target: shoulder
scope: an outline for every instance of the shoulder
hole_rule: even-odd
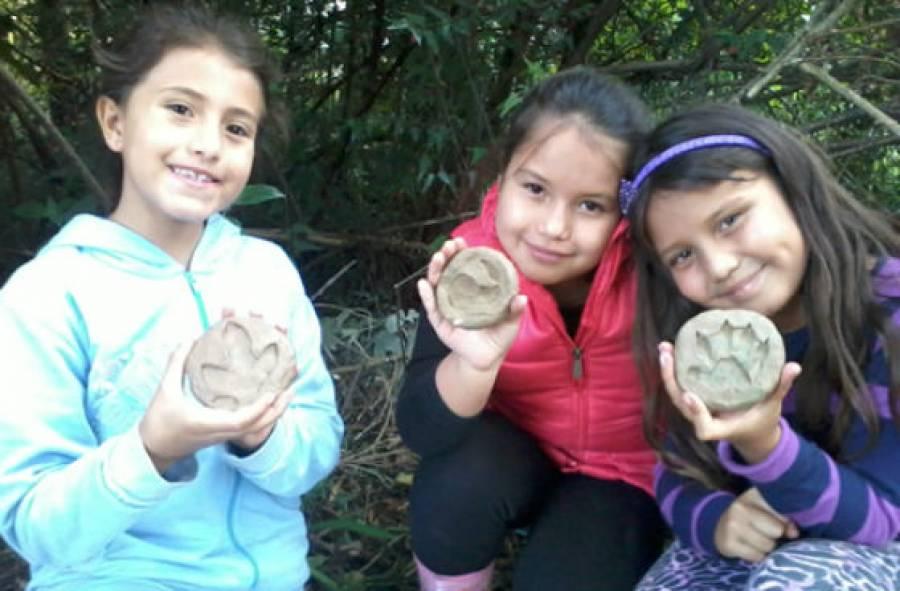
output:
[[[872,286],[876,297],[880,299],[891,300],[900,300],[900,258],[892,257],[884,257],[877,261],[872,271]]]
[[[276,280],[280,283],[286,281],[294,282],[300,279],[297,267],[282,247],[274,242],[249,234],[236,223],[220,215],[211,219],[208,225],[207,233],[200,245],[196,262],[199,267],[209,266],[216,267],[223,265],[232,269],[251,280],[260,280],[267,281]]]
[[[7,281],[0,292],[4,305],[11,305],[24,308],[43,307],[55,301],[62,302],[72,283],[85,278],[84,266],[88,261],[76,246],[43,250],[34,258],[17,268]]]

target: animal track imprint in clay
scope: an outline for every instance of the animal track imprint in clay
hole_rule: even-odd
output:
[[[296,375],[296,365],[294,353],[285,334],[259,317],[230,317],[223,319],[212,327],[195,342],[187,358],[185,368],[191,391],[200,402],[209,407],[233,410],[249,404],[263,396],[281,392],[288,387]]]
[[[732,309],[728,310],[710,310],[697,315],[684,324],[678,333],[675,345],[676,353],[676,379],[683,390],[692,392],[702,399],[710,410],[727,411],[743,409],[751,406],[763,399],[776,388],[785,359],[785,353],[781,335],[769,319],[753,311]]]
[[[436,287],[436,302],[441,314],[456,326],[470,329],[483,328],[500,322],[508,313],[511,298],[519,291],[516,270],[510,261],[498,251],[485,247],[473,247],[464,249],[451,258],[444,270]]]

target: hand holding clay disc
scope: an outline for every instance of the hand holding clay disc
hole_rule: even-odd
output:
[[[729,310],[709,310],[697,315],[684,324],[677,335],[675,346],[676,358],[675,374],[680,387],[697,395],[711,411],[733,411],[750,407],[765,398],[777,385],[785,360],[785,352],[781,335],[769,319],[753,311],[733,309]]]
[[[233,410],[251,403],[263,396],[283,392],[296,377],[296,363],[294,353],[285,334],[259,317],[226,317],[212,327],[195,342],[186,360],[185,369],[193,394],[200,402],[209,407]]]
[[[439,312],[455,326],[470,329],[484,328],[500,322],[508,315],[511,300],[518,291],[517,273],[513,265],[502,253],[487,247],[473,247],[465,249],[453,256],[443,271],[436,287],[436,301]]]

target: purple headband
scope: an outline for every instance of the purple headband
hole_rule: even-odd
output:
[[[653,158],[642,167],[636,175],[633,181],[622,179],[620,183],[619,192],[620,207],[623,215],[627,214],[637,195],[640,185],[658,168],[669,161],[683,154],[698,150],[717,147],[746,147],[768,155],[769,151],[755,140],[745,135],[729,134],[717,134],[697,137],[675,144]]]

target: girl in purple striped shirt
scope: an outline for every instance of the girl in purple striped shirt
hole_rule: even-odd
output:
[[[645,377],[645,434],[661,456],[655,479],[656,498],[677,539],[638,586],[638,590],[834,589],[879,590],[900,589],[900,234],[897,216],[862,206],[835,180],[822,154],[791,130],[736,106],[715,105],[696,108],[670,118],[653,132],[637,162],[637,176],[623,184],[619,199],[632,227],[639,285],[635,332],[636,355]],[[673,341],[679,327],[696,313],[710,308],[754,310],[770,318],[782,334],[788,359],[775,390],[763,401],[741,412],[713,413],[694,394],[680,389],[675,379]]]

